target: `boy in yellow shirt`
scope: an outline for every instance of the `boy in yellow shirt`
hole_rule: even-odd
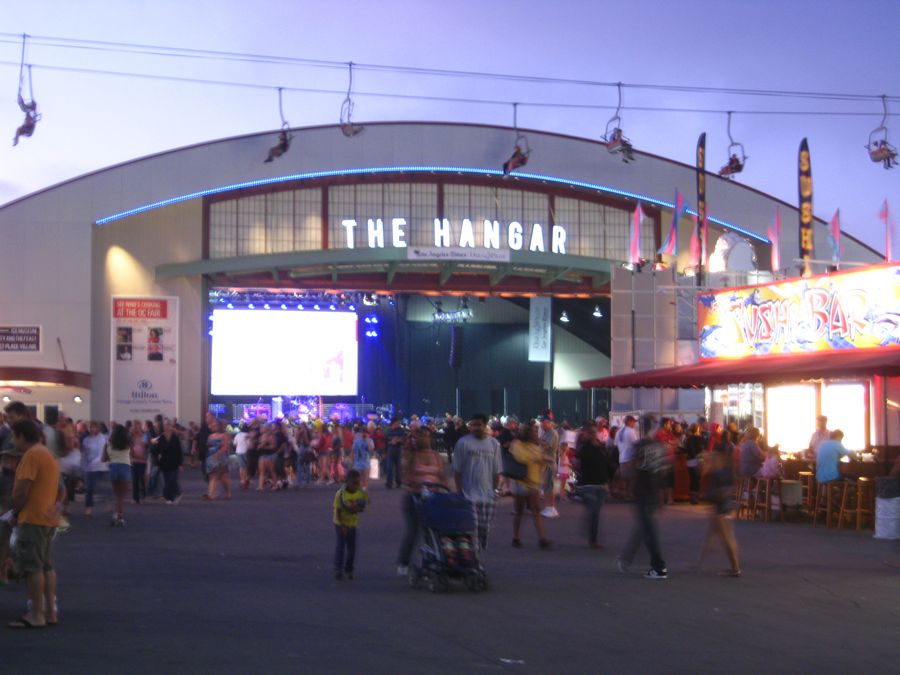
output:
[[[359,520],[359,514],[364,511],[370,500],[368,493],[360,487],[361,479],[360,471],[352,470],[347,473],[344,486],[335,493],[333,512],[333,522],[335,526],[336,538],[336,546],[334,563],[335,577],[338,581],[344,578],[353,579],[353,573],[356,548],[356,532]]]

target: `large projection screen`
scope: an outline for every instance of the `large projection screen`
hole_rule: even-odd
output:
[[[216,310],[212,312],[211,394],[223,396],[296,394],[300,395],[353,396],[357,394],[358,370],[357,314],[348,312],[280,310]]]

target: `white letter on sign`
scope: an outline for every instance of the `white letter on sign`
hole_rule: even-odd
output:
[[[566,246],[566,229],[563,227],[555,224],[552,229],[552,253],[566,254],[565,244]]]
[[[384,227],[382,219],[368,219],[368,244],[370,248],[384,248]]]
[[[354,248],[354,230],[357,226],[357,221],[353,219],[346,219],[341,221],[342,226],[346,229],[346,234],[347,248],[352,249]]]
[[[542,226],[536,222],[533,226],[529,248],[530,251],[538,251],[543,252],[545,251]]]
[[[521,250],[523,245],[523,229],[521,223],[514,221],[508,225],[508,245],[513,250]]]
[[[404,240],[405,234],[402,228],[406,224],[406,220],[403,218],[392,218],[392,243],[394,247],[408,247]]]
[[[460,247],[466,247],[475,248],[475,242],[473,226],[471,220],[466,218],[462,221],[459,244]]]
[[[434,218],[434,243],[435,247],[450,247],[450,227],[449,220],[445,218],[442,222],[439,218]]]
[[[484,222],[484,248],[493,249],[500,249],[500,227],[498,221],[492,221],[485,219]]]

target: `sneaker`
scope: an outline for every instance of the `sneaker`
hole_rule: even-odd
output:
[[[621,558],[616,558],[616,565],[619,572],[623,574],[630,574],[630,564],[625,561],[625,560]]]
[[[559,517],[559,513],[555,507],[546,507],[541,511],[540,515],[545,518],[555,518]]]
[[[173,504],[179,504],[182,499],[183,494],[179,494],[173,501]]]
[[[398,565],[397,568],[397,576],[400,577],[404,577],[408,575],[408,567],[404,565]]]
[[[667,571],[666,569],[658,570],[651,568],[644,576],[644,578],[654,580],[663,580],[668,578]]]

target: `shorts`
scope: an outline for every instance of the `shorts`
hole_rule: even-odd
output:
[[[550,492],[554,490],[554,484],[555,472],[552,466],[549,465],[542,468],[542,489],[546,492]]]
[[[109,474],[111,482],[130,482],[132,479],[132,475],[131,464],[111,463],[109,466]]]
[[[15,555],[17,570],[24,575],[28,575],[39,572],[53,571],[52,551],[56,528],[23,523],[18,525]]]
[[[514,480],[510,480],[510,490],[513,495],[518,496],[526,496],[532,492],[537,492],[537,488],[531,487],[524,483]]]
[[[236,454],[238,464],[240,468],[245,470],[247,467],[247,459],[246,454]]]

